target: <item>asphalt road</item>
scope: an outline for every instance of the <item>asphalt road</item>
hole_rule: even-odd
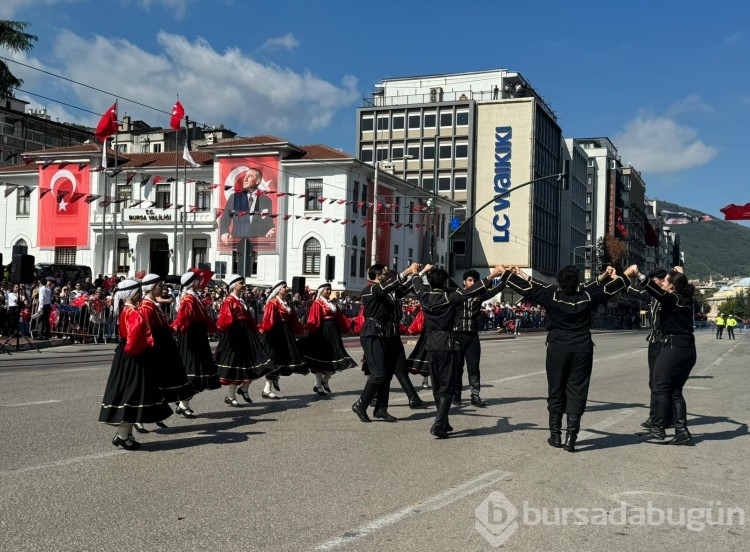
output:
[[[738,334],[737,341],[717,340],[707,332],[698,332],[698,363],[685,391],[694,446],[681,447],[644,443],[635,434],[647,414],[648,390],[644,332],[596,334],[595,368],[578,451],[573,454],[547,446],[543,333],[483,342],[482,371],[486,410],[468,406],[452,410],[453,437],[436,441],[428,432],[435,409],[411,411],[395,379],[389,409],[400,421],[362,424],[350,410],[365,381],[358,368],[331,378],[332,396],[312,395],[312,376],[281,379],[283,401],[262,400],[260,382],[250,386],[254,404],[237,409],[224,405],[222,390],[203,393],[193,400],[198,419],[169,418],[169,429],[138,436],[143,449],[130,453],[109,444],[115,429],[96,423],[112,351],[112,345],[77,345],[0,355],[0,551],[96,551],[261,551],[337,550],[420,551],[491,550],[502,543],[502,550],[748,550],[744,512],[750,513],[748,462],[750,457],[748,383],[749,334]],[[359,362],[362,350],[352,345],[351,354]],[[420,392],[429,401],[430,390]]]

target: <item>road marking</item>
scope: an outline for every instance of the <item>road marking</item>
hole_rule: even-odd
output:
[[[539,371],[511,376],[495,380],[490,381],[486,382],[490,384],[498,383],[515,380],[538,375],[546,374],[546,370]]]
[[[0,475],[12,475],[49,468],[64,466],[84,462],[90,460],[95,460],[109,457],[129,452],[125,450],[120,449],[114,451],[85,456],[70,458],[52,462],[45,463],[37,465],[8,470],[0,470]]]
[[[83,368],[65,369],[61,371],[66,372],[71,372],[86,371],[99,370],[103,368],[98,367],[94,367],[92,368]]]
[[[349,531],[322,544],[318,545],[315,549],[320,551],[329,550],[348,545],[382,529],[400,522],[414,515],[432,511],[439,509],[476,492],[511,475],[511,473],[498,470],[494,470],[467,482],[445,490],[438,494],[397,511],[374,520],[356,529]]]
[[[717,358],[710,364],[705,368],[697,373],[700,375],[719,364],[723,361],[723,358],[719,357],[720,358]]]
[[[58,403],[62,402],[62,400],[46,400],[44,401],[40,401],[20,403],[10,404],[5,405],[5,407],[15,407],[32,406],[45,404]]]
[[[683,389],[694,390],[708,390],[713,389],[709,387],[699,386],[687,386],[687,385],[683,387]]]
[[[588,428],[593,431],[600,431],[608,428],[624,420],[637,412],[637,409],[626,409],[621,411],[617,414],[598,423]],[[579,441],[590,438],[602,436],[586,431],[581,431],[578,436]]]

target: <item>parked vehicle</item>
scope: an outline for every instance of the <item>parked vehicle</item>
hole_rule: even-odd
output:
[[[57,283],[74,282],[82,281],[88,278],[92,278],[92,271],[90,267],[81,265],[57,264],[53,263],[40,263],[35,266],[35,271],[38,279],[43,279],[51,276],[56,279]]]

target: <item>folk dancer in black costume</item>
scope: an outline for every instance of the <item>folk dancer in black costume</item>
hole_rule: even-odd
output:
[[[429,433],[440,439],[447,438],[449,432],[453,430],[449,422],[449,411],[455,396],[455,386],[458,379],[456,373],[463,360],[454,330],[458,310],[468,301],[481,295],[492,286],[492,279],[501,275],[503,271],[498,265],[485,280],[478,280],[470,287],[448,293],[445,288],[450,275],[442,268],[433,269],[428,263],[421,271],[418,277],[412,280],[414,288],[424,313],[424,322],[425,348],[430,354],[430,372],[432,379],[434,395],[437,407],[437,415]],[[426,274],[429,285],[425,284],[421,277]]]
[[[646,421],[641,423],[641,427],[648,429],[652,428],[654,413],[653,384],[653,379],[654,365],[662,347],[661,338],[662,334],[661,325],[661,306],[659,302],[652,298],[650,294],[644,289],[631,285],[627,289],[628,294],[639,298],[640,300],[649,304],[650,317],[649,322],[651,331],[646,338],[649,344],[647,356],[649,373],[648,385],[650,390],[650,400],[649,415]],[[667,275],[667,271],[663,269],[654,269],[647,277],[650,279],[656,279],[659,284]],[[666,424],[671,425],[671,414]]]
[[[482,303],[501,292],[506,287],[504,283],[498,282],[497,284],[483,289],[481,293],[471,295],[470,299],[464,302],[456,310],[456,316],[453,329],[456,341],[460,349],[460,357],[456,374],[456,382],[454,388],[453,404],[457,406],[461,404],[462,382],[464,361],[465,359],[471,396],[471,404],[478,407],[486,407],[487,405],[480,397],[480,365],[481,348],[478,331],[478,319]],[[480,280],[480,274],[475,270],[468,270],[463,275],[464,289],[469,289]]]
[[[390,382],[400,362],[406,372],[405,354],[399,331],[399,322],[403,314],[400,301],[396,295],[397,290],[411,286],[409,278],[420,270],[418,263],[413,263],[401,274],[393,276],[387,267],[381,264],[374,264],[367,270],[370,282],[360,295],[363,307],[364,323],[360,332],[360,339],[370,374],[362,394],[352,407],[362,422],[372,422],[366,410],[376,396],[374,417],[388,421],[396,421],[387,411]]]
[[[579,285],[579,270],[574,266],[570,265],[561,269],[557,276],[557,285],[547,285],[531,280],[517,265],[505,270],[501,278],[512,289],[530,301],[544,307],[547,313],[547,340],[546,369],[548,384],[548,405],[550,436],[547,442],[554,447],[562,446],[569,452],[574,452],[582,414],[585,410],[593,362],[593,343],[590,331],[592,314],[597,306],[605,303],[617,293],[628,288],[625,279],[617,275],[614,267],[609,267],[593,282],[584,286]],[[562,414],[567,413],[567,430],[564,446],[561,441]]]
[[[653,379],[654,413],[651,429],[643,435],[648,440],[663,441],[666,437],[665,429],[670,410],[674,419],[675,435],[668,443],[675,445],[683,445],[691,442],[691,435],[688,430],[686,402],[683,395],[683,388],[697,359],[694,336],[693,317],[693,303],[694,289],[682,272],[682,267],[674,267],[661,282],[639,273],[637,265],[631,265],[625,272],[625,276],[637,276],[642,287],[661,304],[661,350],[655,362]]]

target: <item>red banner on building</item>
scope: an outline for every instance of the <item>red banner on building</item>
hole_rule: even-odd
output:
[[[262,156],[264,157],[224,158],[219,160],[219,174],[222,185],[219,192],[218,242],[220,252],[225,253],[238,249],[242,239],[247,239],[252,243],[254,251],[260,253],[275,253],[277,249],[277,239],[276,218],[268,215],[277,214],[277,197],[279,173],[279,161],[277,156]]]
[[[48,189],[52,192],[39,197],[39,209],[37,242],[39,247],[89,247],[89,204],[81,201],[71,201],[79,194],[89,194],[90,188],[90,174],[89,167],[69,169],[54,165],[46,168],[40,168],[39,179],[39,189]]]

